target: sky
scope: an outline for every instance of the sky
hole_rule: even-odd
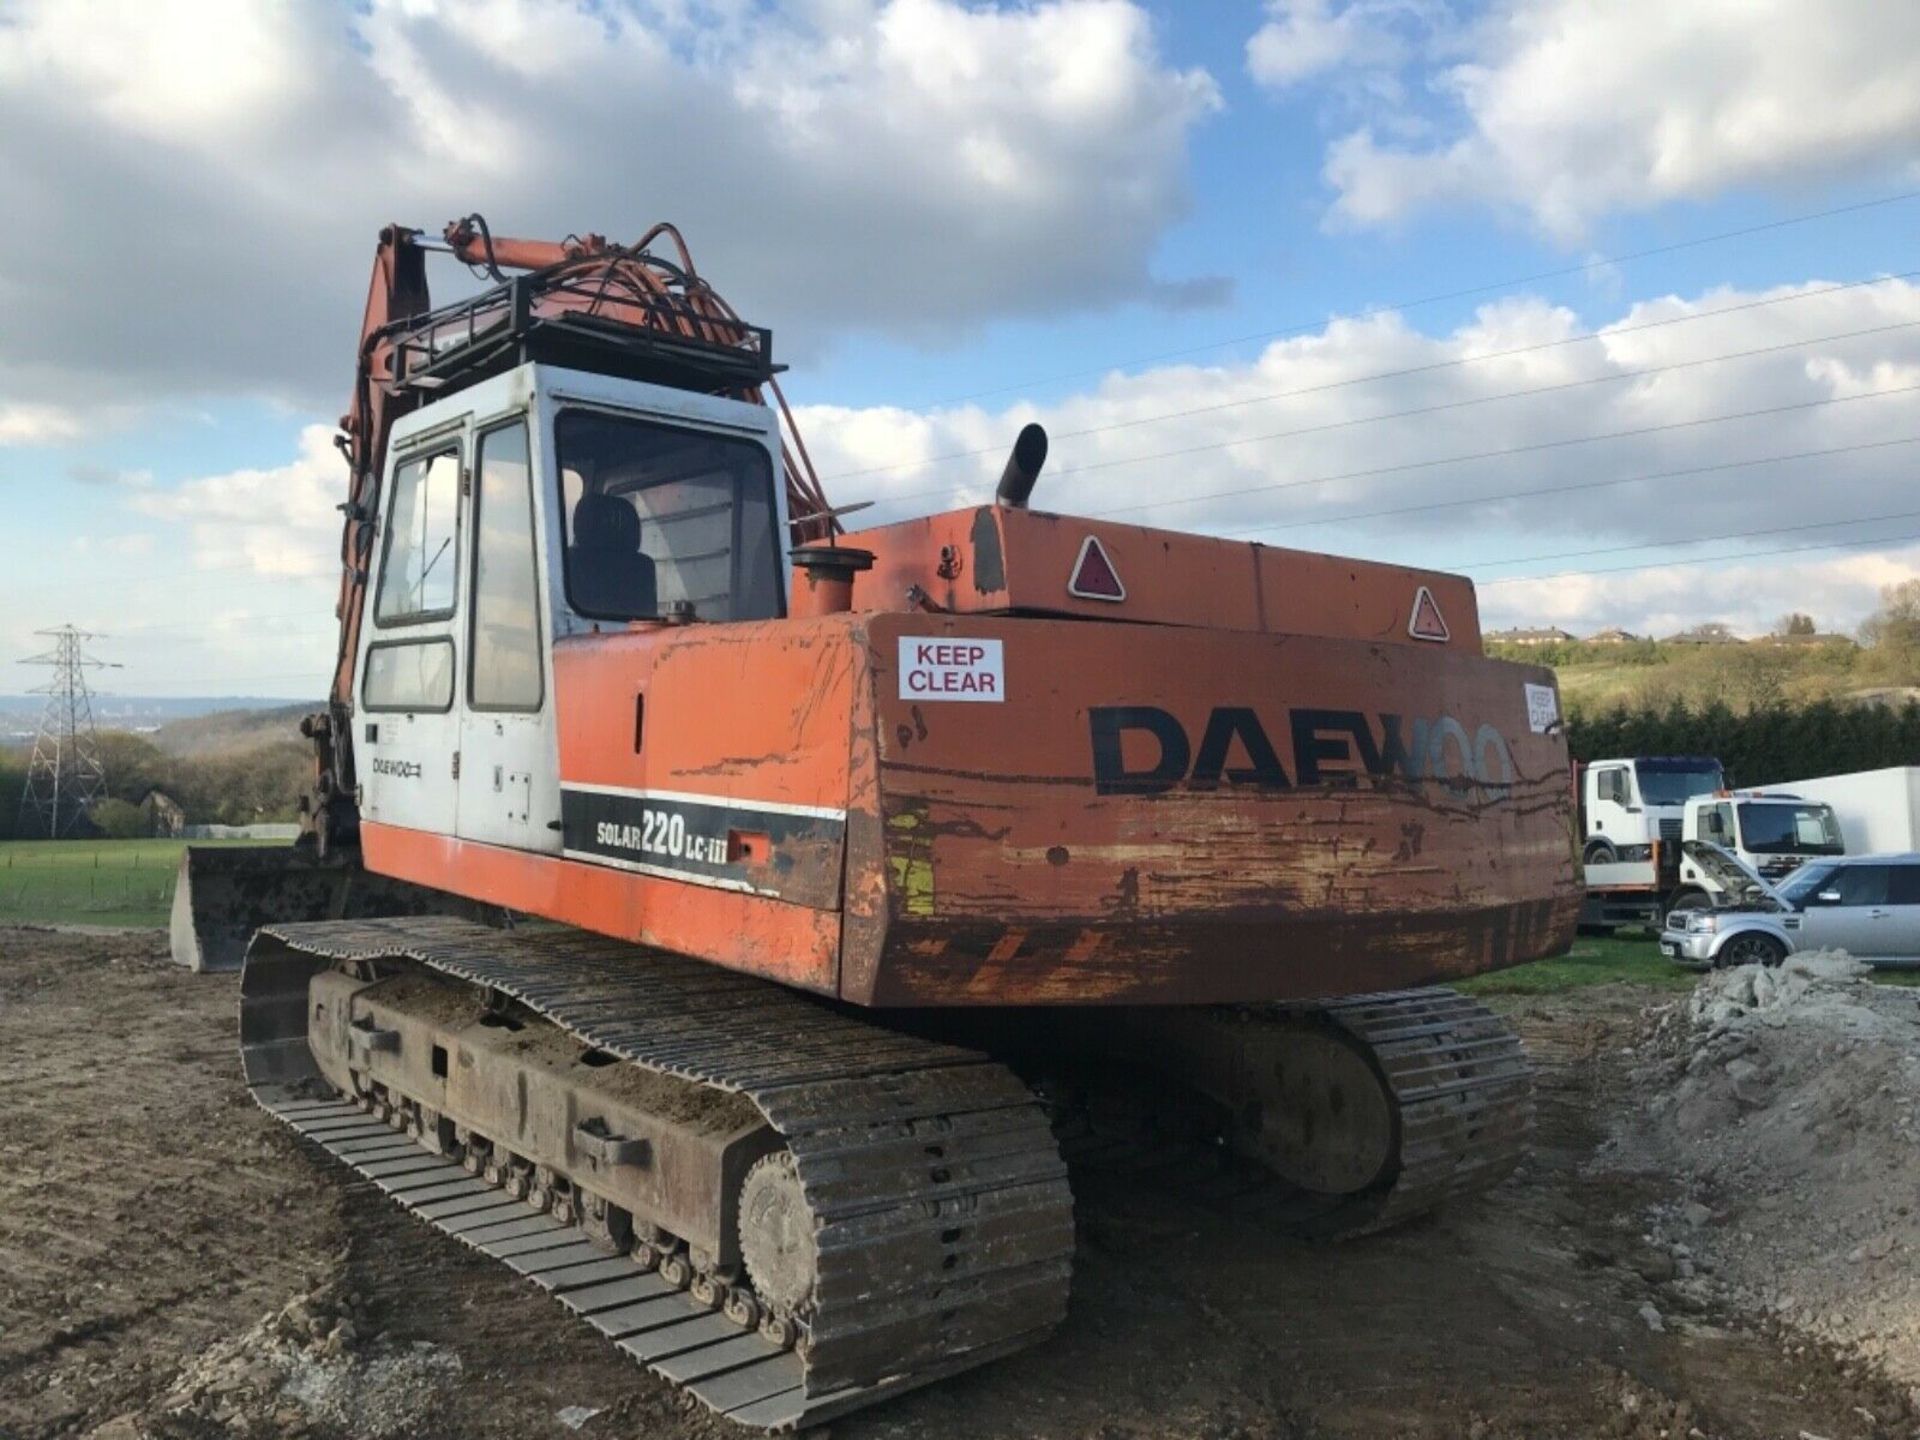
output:
[[[318,697],[330,666],[343,464],[334,449],[377,230],[393,220],[429,230],[478,209],[500,234],[636,236],[658,218],[680,224],[703,270],[746,316],[771,327],[807,443],[833,503],[876,502],[852,524],[882,523],[985,499],[1019,425],[1039,419],[1055,442],[1035,506],[1461,572],[1476,579],[1484,623],[1664,633],[1712,619],[1758,634],[1793,609],[1847,631],[1920,567],[1920,6],[1865,0],[1137,0],[365,0],[0,0],[0,493],[10,545],[0,576],[0,661],[43,649],[33,631],[69,621],[99,632],[120,694]]]

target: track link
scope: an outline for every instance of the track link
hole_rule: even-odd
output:
[[[1113,1129],[1080,1117],[1062,1128],[1062,1147],[1076,1168],[1164,1174],[1170,1187],[1242,1217],[1312,1240],[1342,1240],[1391,1228],[1461,1197],[1489,1190],[1508,1176],[1524,1155],[1533,1124],[1532,1068],[1518,1036],[1485,1006],[1451,989],[1433,988],[1355,996],[1314,1006],[1229,1007],[1144,1013],[1119,1028],[1121,1049],[1146,1065],[1206,1092],[1230,1114],[1242,1113],[1249,1101],[1273,1103],[1267,1088],[1273,1058],[1289,1049],[1289,1039],[1315,1027],[1344,1036],[1365,1053],[1391,1113],[1391,1158],[1374,1181],[1348,1193],[1322,1193],[1288,1181],[1244,1157],[1248,1147],[1232,1134],[1169,1132],[1147,1120]]]
[[[977,1053],[867,1025],[770,983],[583,932],[515,935],[444,917],[273,926],[258,933],[242,981],[242,1051],[250,1090],[261,1105],[371,1180],[414,1214],[524,1274],[645,1365],[739,1423],[773,1431],[814,1424],[1042,1341],[1064,1318],[1073,1246],[1072,1196],[1046,1111],[1016,1075]],[[349,1101],[316,1094],[317,1070],[306,1040],[307,985],[318,971],[352,960],[408,961],[515,1001],[587,1045],[649,1069],[748,1097],[784,1140],[817,1229],[817,1304],[792,1350],[588,1240],[580,1226],[535,1211],[466,1173],[457,1159],[430,1153]]]

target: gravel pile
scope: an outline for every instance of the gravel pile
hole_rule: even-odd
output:
[[[1920,993],[1873,983],[1867,967],[1839,952],[1792,956],[1777,969],[1746,967],[1707,975],[1687,1001],[1649,1013],[1650,1035],[1637,1047],[1631,1078],[1645,1105],[1627,1109],[1596,1164],[1668,1173],[1681,1180],[1682,1196],[1649,1215],[1646,1243],[1671,1257],[1673,1309],[1726,1304],[1769,1312],[1789,1332],[1838,1345],[1920,1392],[1920,1065]]]

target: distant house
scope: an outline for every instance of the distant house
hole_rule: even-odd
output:
[[[1491,643],[1519,646],[1541,646],[1576,642],[1577,637],[1566,631],[1555,627],[1541,628],[1518,628],[1488,633],[1484,638]]]
[[[1604,645],[1619,645],[1639,643],[1640,637],[1620,627],[1609,627],[1596,632],[1588,637],[1586,643]]]
[[[1743,643],[1741,639],[1727,624],[1720,622],[1707,622],[1664,638],[1661,643],[1671,645],[1719,645]]]
[[[1776,646],[1824,646],[1828,645],[1853,647],[1858,643],[1846,635],[1830,632],[1771,634],[1762,638],[1758,643]]]
[[[156,788],[150,788],[136,804],[147,821],[147,834],[156,838],[179,838],[185,833],[186,817],[183,807],[171,797]]]

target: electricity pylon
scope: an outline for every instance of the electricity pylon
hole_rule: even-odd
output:
[[[47,695],[23,791],[18,832],[23,836],[42,834],[52,839],[79,834],[88,807],[106,796],[107,776],[98,751],[86,671],[107,665],[85,654],[81,642],[103,637],[68,625],[35,633],[53,638],[53,648],[19,663],[50,666],[54,672],[49,682],[28,692]]]

